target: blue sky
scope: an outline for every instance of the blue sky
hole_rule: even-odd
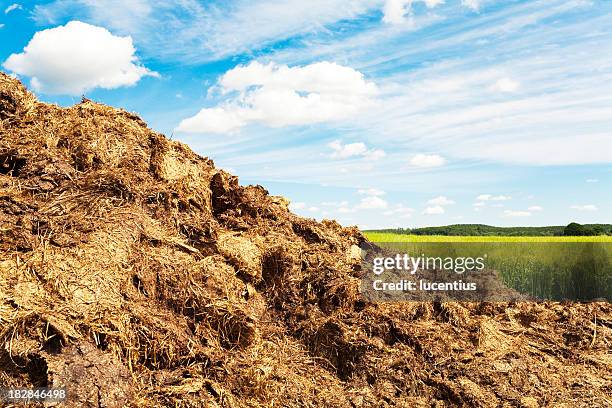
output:
[[[56,0],[40,2],[0,1],[0,59],[3,69],[19,76],[42,100],[70,106],[83,96],[139,113],[154,129],[183,142],[240,177],[242,184],[263,184],[271,193],[290,197],[294,211],[307,217],[337,219],[343,224],[372,228],[474,223],[501,225],[556,225],[577,222],[612,222],[612,1],[562,0],[506,1],[482,0],[284,0],[217,1],[171,0],[166,2],[101,0]]]

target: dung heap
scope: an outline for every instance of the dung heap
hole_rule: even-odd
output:
[[[236,177],[214,167],[213,162],[151,130],[136,115],[86,100],[68,109],[40,102],[16,80],[0,73],[0,387],[67,387],[70,407],[371,407],[388,406],[423,407],[468,406],[473,407],[612,406],[612,307],[607,303],[574,304],[544,303],[370,303],[360,297],[360,246],[369,245],[356,228],[344,228],[334,221],[317,222],[290,214],[285,199],[271,196],[261,186],[240,186]]]

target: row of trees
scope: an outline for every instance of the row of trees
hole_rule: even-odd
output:
[[[576,223],[571,223],[565,226],[525,227],[498,227],[481,224],[463,224],[434,227],[428,227],[412,229],[408,228],[403,228],[379,230],[381,232],[389,232],[399,234],[430,235],[459,236],[583,236],[612,235],[612,225],[608,224],[591,224],[583,225]]]
[[[576,223],[569,223],[564,229],[563,236],[592,236],[607,235],[611,235],[611,230],[604,225],[599,224],[593,225],[583,225]]]

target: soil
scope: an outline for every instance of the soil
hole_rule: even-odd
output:
[[[609,303],[499,302],[370,302],[358,290],[363,273],[359,249],[371,246],[356,228],[345,228],[334,221],[318,222],[291,214],[286,198],[271,196],[262,186],[240,186],[236,177],[215,167],[212,161],[148,128],[137,115],[87,100],[68,108],[41,103],[14,78],[0,74],[0,387],[67,387],[69,407],[450,407],[612,407],[612,307]]]

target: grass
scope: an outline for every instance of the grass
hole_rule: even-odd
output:
[[[545,243],[560,242],[612,242],[612,236],[583,236],[579,237],[553,236],[536,236],[532,237],[518,236],[452,236],[430,235],[413,235],[389,233],[377,232],[364,232],[364,234],[371,242],[466,242],[541,242]]]
[[[404,253],[439,257],[486,257],[486,267],[497,271],[505,284],[523,293],[528,293],[541,299],[561,300],[565,299],[580,300],[590,300],[596,298],[605,298],[612,301],[612,236],[580,237],[533,237],[489,236],[436,236],[414,235],[374,232],[365,232],[368,239],[396,253]]]

